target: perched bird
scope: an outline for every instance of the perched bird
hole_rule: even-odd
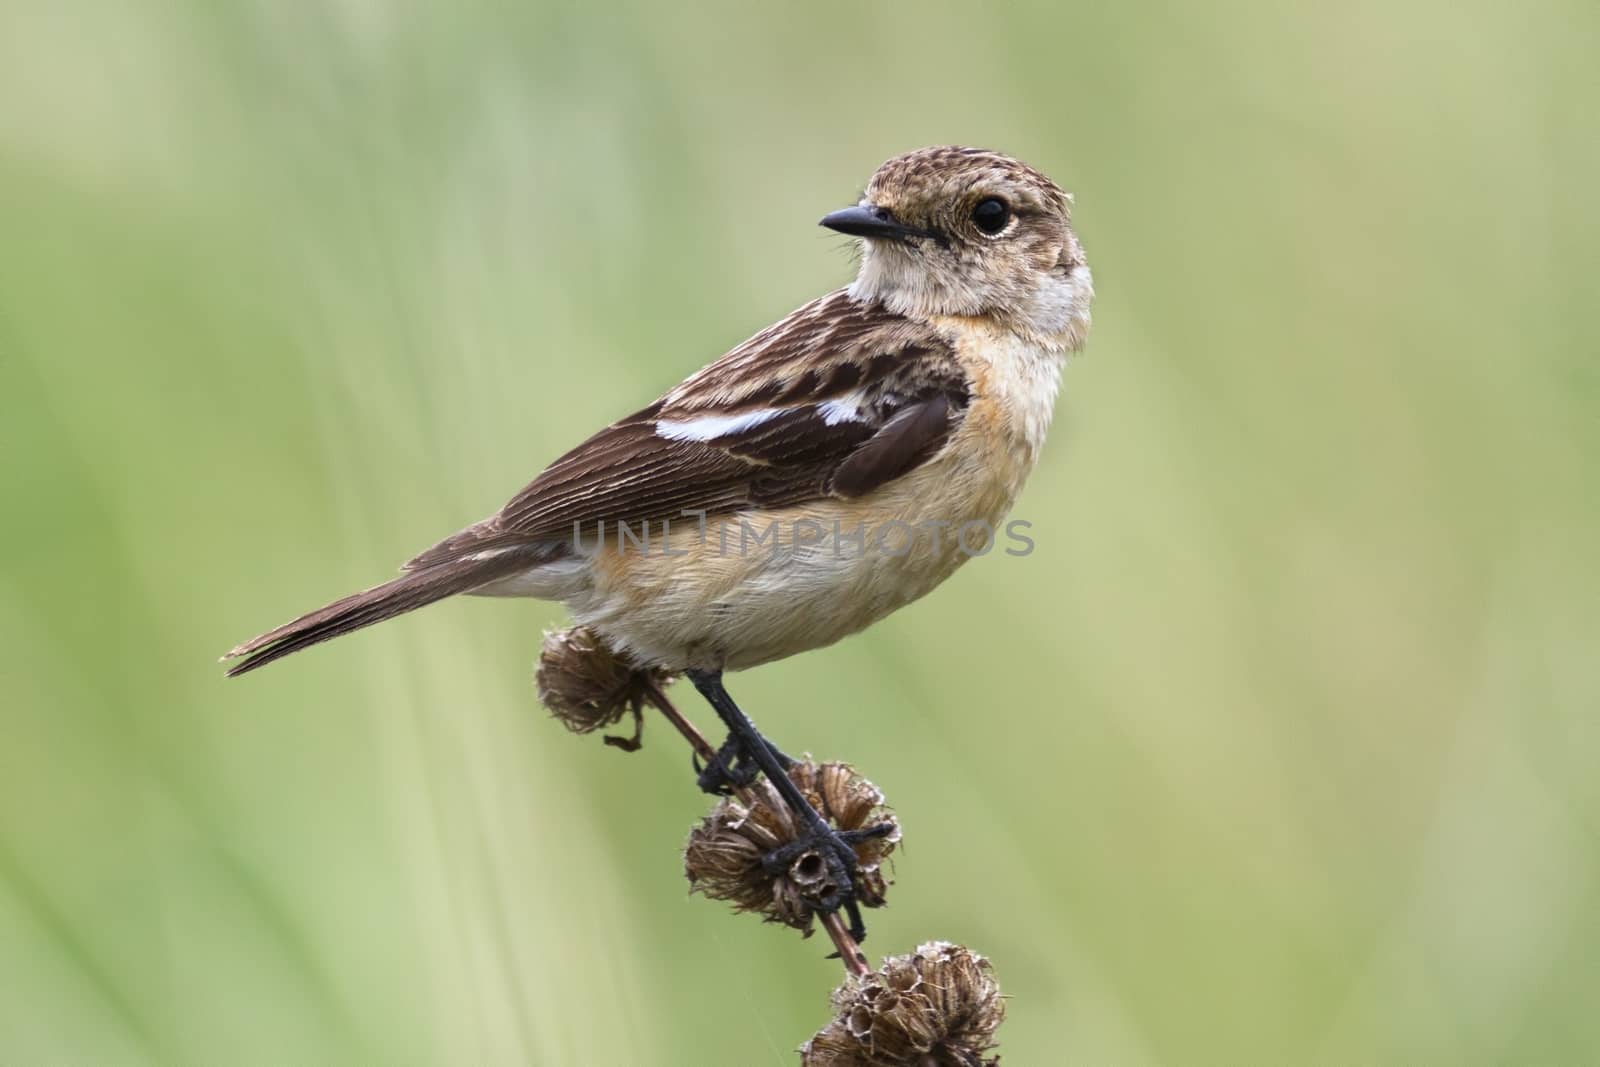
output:
[[[406,563],[402,576],[319,609],[237,646],[229,675],[250,671],[296,651],[459,593],[557,600],[632,663],[686,673],[730,729],[720,765],[706,769],[701,785],[714,792],[758,768],[783,790],[787,757],[763,738],[727,694],[721,675],[833,643],[929,592],[971,555],[985,553],[1039,455],[1051,418],[1065,356],[1081,347],[1090,324],[1092,278],[1070,220],[1070,197],[1044,174],[1003,154],[949,145],[912,151],[880,165],[858,204],[825,216],[820,225],[862,239],[855,282],[807,304],[702,369],[647,407],[606,427],[551,464],[496,514],[447,538]],[[834,857],[848,888],[854,853],[790,785],[784,795]],[[861,924],[847,887],[838,901]]]

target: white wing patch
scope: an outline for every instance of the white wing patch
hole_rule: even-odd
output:
[[[655,422],[655,431],[657,435],[668,440],[706,442],[756,427],[784,413],[786,409],[758,409],[751,411],[728,415],[707,415],[683,420],[661,419]]]
[[[850,421],[859,421],[861,417],[860,405],[864,397],[860,390],[856,390],[839,397],[825,401],[818,405],[818,410],[827,426],[831,426]]]
[[[493,548],[479,551],[463,558],[463,562],[481,562],[514,552],[519,551],[522,546],[513,545],[505,547]]]

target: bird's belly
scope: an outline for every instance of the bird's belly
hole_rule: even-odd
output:
[[[957,445],[905,477],[857,501],[826,499],[791,508],[708,520],[703,526],[691,519],[673,523],[665,539],[659,526],[651,528],[648,548],[637,543],[638,530],[620,546],[611,538],[591,553],[587,589],[565,600],[577,621],[591,625],[640,661],[668,666],[741,669],[833,643],[869,625],[933,589],[969,558],[989,553],[1033,456],[1009,452],[997,457]]]

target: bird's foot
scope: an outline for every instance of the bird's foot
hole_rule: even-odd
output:
[[[815,912],[824,914],[843,909],[848,917],[850,933],[859,942],[867,934],[861,917],[857,879],[859,863],[854,846],[861,841],[893,832],[893,825],[885,824],[860,830],[838,831],[811,804],[787,773],[796,763],[766,739],[726,692],[721,670],[689,669],[685,673],[729,729],[729,739],[718,751],[712,766],[701,772],[701,788],[719,793],[754,780],[756,769],[763,773],[792,816],[795,838],[764,856],[764,869],[769,876],[785,875],[794,885],[804,903]]]
[[[702,792],[717,796],[729,796],[737,789],[751,785],[760,774],[760,768],[747,758],[737,737],[730,735],[716,753],[715,757],[703,766],[698,755],[692,756],[692,764],[697,774],[697,783]]]
[[[712,795],[724,796],[731,795],[735,789],[750,786],[762,771],[758,758],[748,750],[738,735],[731,733],[717,751],[715,759],[702,766],[698,756],[692,757],[692,763],[697,774],[697,783],[702,791]],[[763,738],[762,743],[781,767],[786,770],[794,765],[794,760]]]
[[[763,868],[771,877],[787,877],[810,907],[820,914],[843,909],[847,914],[851,936],[860,943],[867,934],[857,898],[856,879],[859,862],[854,846],[858,843],[891,833],[895,827],[887,823],[856,830],[842,831],[831,828],[809,806],[806,813],[794,813],[806,827],[795,839],[768,852],[763,858]]]

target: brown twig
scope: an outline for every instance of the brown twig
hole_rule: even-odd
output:
[[[642,684],[645,698],[666,717],[695,751],[700,758],[709,763],[717,758],[716,750],[694,724],[678,711],[660,687],[650,677],[644,677]],[[749,795],[741,790],[741,799],[748,800]]]
[[[834,911],[819,915],[820,921],[833,943],[847,973],[860,977],[868,974],[871,970],[866,957],[847,928],[845,922],[838,913]]]
[[[644,682],[645,697],[678,731],[702,760],[710,764],[719,758],[716,750],[694,724],[678,711],[662,690],[653,680],[646,678]],[[818,916],[847,972],[860,977],[871,972],[867,959],[837,912],[828,912]],[[748,786],[734,785],[734,789],[741,802],[750,808],[756,804],[756,797]]]

